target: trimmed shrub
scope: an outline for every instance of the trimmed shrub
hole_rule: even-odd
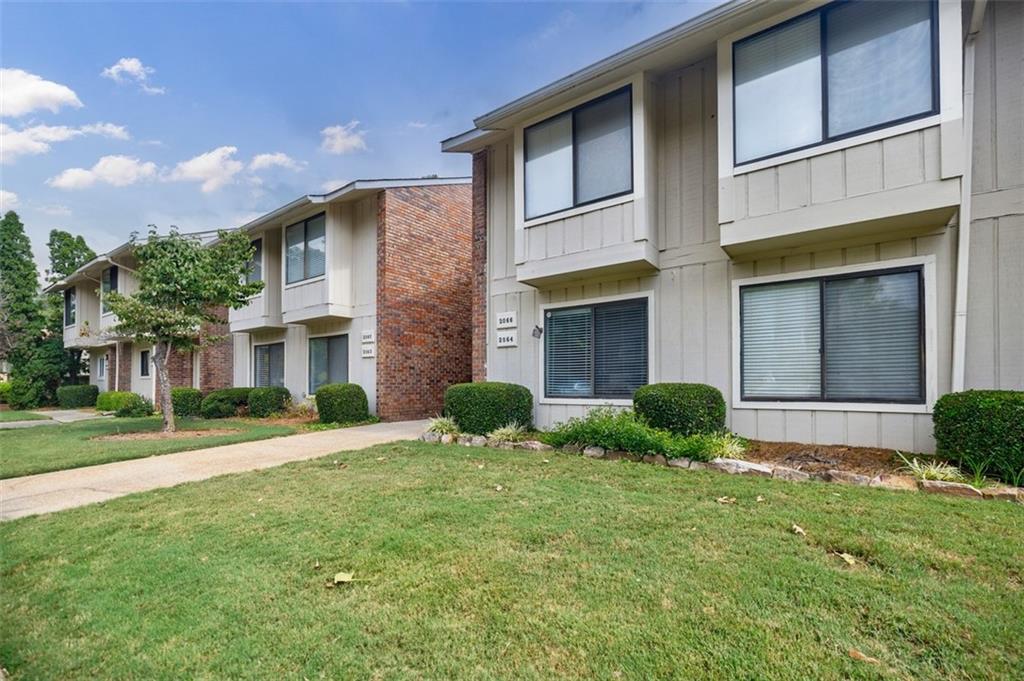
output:
[[[934,433],[938,454],[954,461],[961,467],[971,472],[994,476],[1005,482],[1018,485],[1024,483],[1024,391],[970,390],[965,392],[946,394],[936,402],[933,412]]]
[[[175,416],[185,418],[198,416],[200,412],[200,408],[203,397],[201,391],[195,388],[181,387],[171,389],[171,397],[172,405]]]
[[[85,384],[83,385],[68,385],[58,388],[56,393],[59,406],[66,409],[95,406],[99,393],[98,386],[94,385]]]
[[[96,402],[96,407],[98,411],[109,412],[116,412],[129,400],[137,394],[127,391],[107,391],[99,393]]]
[[[635,391],[633,402],[636,413],[654,428],[663,429],[679,435],[711,434],[722,433],[725,429],[726,406],[721,391],[709,385],[693,383],[659,383],[640,387]]]
[[[477,382],[451,385],[446,391],[444,398],[444,413],[455,420],[461,432],[470,434],[485,435],[512,422],[516,422],[528,430],[531,426],[533,413],[533,396],[529,389],[521,385],[499,382]]]
[[[10,381],[0,381],[0,403],[7,403],[10,393],[11,389],[11,385]]]
[[[368,401],[365,392],[358,384],[350,383],[326,384],[317,390],[315,396],[319,418],[322,423],[350,423],[364,421],[369,419]]]
[[[252,389],[248,398],[249,412],[252,417],[264,418],[284,411],[291,399],[291,395],[287,388],[281,387],[262,387]]]
[[[248,405],[249,395],[253,389],[246,387],[228,388],[212,391],[201,401],[200,412],[203,418],[212,419],[234,417],[240,408]]]
[[[115,412],[115,417],[143,417],[152,415],[155,410],[151,401],[133,392],[127,392],[123,401]]]

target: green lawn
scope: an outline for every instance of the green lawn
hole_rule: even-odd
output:
[[[8,410],[0,411],[0,423],[18,421],[41,420],[48,420],[49,417],[31,412],[27,411]]]
[[[816,483],[798,484],[571,456],[403,443],[125,497],[100,505],[1,524],[3,598],[0,607],[0,659],[15,679],[56,678],[361,678],[838,679],[1020,679],[1024,663],[1024,514],[1022,506]],[[361,581],[326,589],[338,571],[354,572]],[[878,660],[877,664],[852,658],[851,649]],[[855,556],[852,568],[837,553]]]
[[[161,417],[92,420],[52,427],[0,430],[0,479],[44,472],[79,467],[187,450],[280,436],[296,432],[293,427],[243,420],[221,420],[179,419],[178,430],[221,428],[238,429],[238,432],[213,436],[154,441],[107,441],[91,439],[110,434],[161,430]]]

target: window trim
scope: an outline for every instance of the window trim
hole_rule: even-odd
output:
[[[282,233],[282,259],[283,277],[285,288],[321,280],[325,278],[328,270],[329,255],[327,217],[325,210],[283,226]],[[308,222],[322,216],[324,217],[324,237],[325,241],[324,256],[324,273],[316,275],[308,276],[308,260],[306,256],[308,245]],[[291,228],[302,224],[303,230],[303,278],[288,282],[288,261],[287,254],[288,248],[287,231]]]
[[[263,346],[267,346],[279,344],[283,345],[282,360],[282,378],[284,387],[287,387],[287,373],[288,357],[286,340],[281,339],[277,340],[260,342],[252,342],[251,347],[251,357],[249,362],[250,382],[250,387],[261,387],[256,385],[256,348]]]
[[[551,216],[632,195],[635,189],[635,167],[636,163],[634,143],[634,105],[633,84],[631,82],[525,126],[522,130],[522,205],[524,224],[528,227]],[[628,93],[629,113],[629,138],[630,144],[629,153],[630,163],[629,176],[630,180],[629,189],[583,202],[577,202],[578,184],[578,150],[576,125],[575,121],[577,112],[624,93]],[[526,178],[528,158],[528,130],[563,116],[569,116],[571,121],[572,165],[572,205],[530,217],[527,213],[527,185]]]
[[[139,378],[150,378],[150,349],[140,350],[139,355]]]
[[[332,332],[307,336],[306,349],[306,381],[307,395],[314,395],[315,391],[312,388],[311,363],[311,353],[310,342],[314,340],[323,338],[327,339],[340,336],[351,336],[351,331],[348,330],[340,332]],[[351,373],[352,368],[351,355],[351,337],[350,337],[347,346],[349,351],[346,357],[347,371],[349,379],[348,383],[353,383]],[[328,342],[328,374],[330,373],[329,344]]]
[[[937,329],[936,260],[934,255],[878,261],[874,262],[734,280],[732,286],[732,408],[737,409],[757,409],[902,413],[930,413],[937,397]],[[749,286],[816,279],[850,278],[872,274],[914,270],[921,270],[920,287],[921,302],[923,402],[884,402],[865,400],[830,401],[826,400],[789,400],[774,398],[744,398],[742,394],[740,290]]]
[[[930,43],[932,58],[931,78],[932,92],[932,106],[930,110],[833,136],[828,135],[829,110],[828,99],[828,47],[826,25],[826,15],[836,8],[852,1],[862,2],[871,0],[833,0],[816,8],[803,12],[767,27],[736,39],[729,44],[730,63],[729,67],[731,108],[732,162],[733,169],[739,170],[758,163],[779,157],[808,150],[939,115],[942,108],[942,95],[940,83],[940,63],[941,57],[939,35],[939,0],[927,0],[930,8]],[[737,158],[736,90],[735,66],[737,46],[806,18],[817,13],[821,52],[822,139],[817,142],[742,161]]]
[[[656,345],[655,326],[656,315],[654,292],[649,290],[617,295],[595,297],[563,302],[543,304],[539,306],[539,319],[544,323],[546,312],[550,310],[590,306],[632,300],[647,299],[648,378],[648,385],[657,381],[656,366]],[[560,405],[598,406],[604,405],[617,406],[632,406],[632,399],[591,397],[548,397],[545,391],[546,339],[543,335],[538,341],[539,345],[538,354],[539,358],[538,367],[539,404]]]
[[[64,290],[63,323],[65,329],[76,325],[77,321],[77,286],[70,286]],[[72,313],[69,321],[69,306]],[[69,294],[73,302],[69,305]]]

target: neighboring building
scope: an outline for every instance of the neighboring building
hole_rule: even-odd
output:
[[[106,306],[103,296],[110,291],[129,294],[137,290],[136,263],[130,243],[126,243],[84,265],[66,278],[49,286],[45,292],[64,292],[64,347],[84,349],[88,355],[90,383],[97,385],[101,391],[115,390],[136,392],[158,404],[159,398],[149,345],[134,343],[113,331],[118,319]],[[206,392],[231,385],[232,367],[232,344],[224,325],[205,325],[201,333],[225,337],[192,353],[172,352],[168,364],[171,387],[196,387]],[[221,316],[226,318],[226,311],[221,311]]]
[[[372,412],[387,421],[438,415],[446,386],[471,379],[472,253],[471,192],[469,178],[425,178],[418,179],[354,181],[330,193],[304,196],[242,227],[251,234],[257,251],[251,277],[265,281],[265,289],[245,307],[228,314],[234,341],[234,385],[239,386],[284,385],[297,401],[311,396],[324,383],[353,382],[366,390]]]
[[[537,424],[546,427],[600,404],[627,405],[636,387],[651,382],[679,381],[712,383],[726,395],[731,429],[751,438],[933,450],[931,410],[940,394],[967,388],[1024,389],[1024,101],[1024,2],[774,2],[735,0],[477,118],[474,129],[442,142],[444,151],[473,153],[474,204],[474,378],[526,384],[535,394]]]

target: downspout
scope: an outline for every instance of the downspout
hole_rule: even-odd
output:
[[[115,341],[115,361],[114,384],[113,391],[118,391],[120,387],[119,384],[119,359],[120,343]],[[106,389],[110,390],[109,382]],[[109,367],[107,371],[109,378]]]
[[[952,361],[951,392],[963,392],[965,385],[965,375],[970,243],[972,212],[973,144],[975,64],[975,43],[983,22],[987,0],[974,0],[970,23],[964,46],[963,134],[964,138],[964,169],[961,180],[961,198],[958,216],[957,265],[956,275]]]

